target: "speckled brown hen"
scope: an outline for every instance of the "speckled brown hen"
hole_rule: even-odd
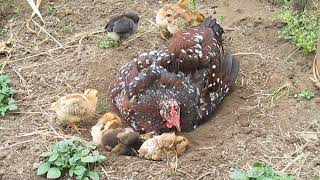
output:
[[[230,55],[224,52],[222,45],[222,38],[223,30],[213,17],[208,17],[200,27],[186,30],[185,32],[178,32],[157,50],[142,54],[137,58],[122,67],[119,72],[111,90],[111,96],[114,103],[123,118],[129,122],[133,128],[137,131],[151,132],[152,131],[159,133],[170,131],[175,128],[179,131],[191,131],[213,113],[217,106],[222,100],[236,80],[239,69],[239,62]]]

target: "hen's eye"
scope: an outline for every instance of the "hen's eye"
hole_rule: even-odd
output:
[[[171,17],[172,15],[171,14],[167,14],[166,17]]]

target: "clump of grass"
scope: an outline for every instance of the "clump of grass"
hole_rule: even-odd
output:
[[[218,22],[223,23],[223,22],[225,18],[224,16],[218,16],[217,18]]]
[[[16,92],[14,88],[10,86],[11,80],[9,76],[5,75],[0,75],[0,112],[1,116],[4,116],[8,111],[12,111],[17,109],[16,103],[14,99],[12,97],[15,93]]]
[[[100,114],[104,114],[109,111],[109,110],[108,106],[103,103],[99,102],[101,103],[98,103],[97,109],[97,113]]]
[[[301,92],[297,95],[301,98],[305,98],[304,99],[310,100],[315,97],[314,93],[308,90],[305,90]]]
[[[46,175],[46,177],[51,179],[55,179],[60,177],[66,173],[71,177],[76,177],[76,179],[87,180],[91,179],[94,180],[99,180],[99,174],[93,169],[95,165],[102,163],[107,158],[104,156],[99,154],[98,150],[96,150],[96,146],[90,143],[80,140],[71,139],[67,139],[59,142],[51,146],[48,152],[41,153],[41,157],[46,158],[39,166],[37,170],[37,175]]]
[[[177,24],[180,31],[185,31],[188,25],[184,19],[182,18],[178,18],[177,20]]]
[[[315,52],[317,39],[320,34],[319,35],[320,21],[320,16],[310,11],[305,10],[301,12],[297,11],[290,10],[287,6],[276,18],[280,20],[286,24],[279,32],[279,35],[283,38],[288,40],[292,42],[298,47],[302,49],[303,49],[306,54],[310,53]]]
[[[233,180],[294,180],[294,176],[290,176],[284,173],[280,173],[275,171],[274,170],[271,166],[263,162],[256,162],[251,169],[250,169],[246,171],[237,170],[233,171],[230,175],[230,178]]]
[[[99,48],[106,49],[116,47],[118,44],[118,42],[113,39],[109,37],[107,37],[105,38],[100,41],[99,40],[98,46]]]
[[[73,30],[71,26],[64,26],[63,28],[63,32],[66,33],[72,33]]]
[[[198,5],[198,4],[197,0],[191,0],[189,4],[188,5],[189,8],[193,10],[196,10]]]
[[[55,15],[57,10],[55,6],[50,4],[48,6],[48,14],[51,15]]]

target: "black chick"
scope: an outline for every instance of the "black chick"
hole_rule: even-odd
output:
[[[121,39],[126,39],[132,35],[137,31],[139,19],[138,15],[137,15],[133,13],[128,13],[126,14],[118,15],[110,18],[110,20],[105,27],[105,28],[108,32],[108,36],[112,39],[116,41],[123,40]]]
[[[142,140],[140,139],[140,135],[138,132],[134,132],[131,128],[124,128],[126,129],[120,128],[116,128],[118,129],[111,129],[106,132],[105,133],[102,138],[102,144],[105,149],[110,152],[118,155],[135,156],[137,155],[137,151],[140,147],[142,144]]]

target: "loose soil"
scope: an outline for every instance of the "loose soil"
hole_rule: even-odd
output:
[[[224,48],[234,54],[241,63],[241,71],[233,91],[225,100],[210,121],[202,125],[192,132],[183,134],[192,142],[187,152],[180,157],[159,162],[149,161],[134,157],[108,155],[108,159],[104,164],[104,171],[98,167],[103,179],[229,179],[229,173],[235,169],[245,169],[259,160],[269,163],[277,170],[293,174],[300,179],[317,179],[320,175],[320,144],[319,135],[320,129],[319,110],[318,106],[320,102],[319,93],[310,80],[313,55],[306,56],[292,44],[278,37],[277,32],[281,24],[271,19],[279,9],[266,1],[258,0],[202,0],[199,7],[204,14],[224,17],[222,24],[226,31],[224,38]],[[31,28],[36,29],[37,34],[31,33],[25,25],[32,12],[27,3],[17,0],[8,2],[2,0],[0,17],[1,39],[13,33],[14,41],[12,54],[6,57],[2,55],[0,62],[6,62],[4,72],[10,75],[17,90],[16,98],[19,110],[0,118],[0,179],[43,179],[36,175],[36,168],[39,162],[39,154],[64,135],[75,135],[90,140],[90,126],[81,126],[81,136],[73,131],[62,127],[58,122],[54,113],[49,110],[50,104],[65,93],[80,92],[88,88],[95,88],[99,90],[99,114],[112,109],[107,93],[108,87],[119,67],[143,52],[157,48],[163,42],[159,36],[159,32],[155,24],[155,12],[162,6],[156,0],[137,1],[115,0],[110,1],[102,0],[81,0],[43,1],[40,8],[46,23],[45,30],[66,47],[62,48],[31,22]],[[96,45],[105,35],[105,33],[95,33],[104,27],[109,16],[129,11],[137,12],[141,17],[139,32],[120,47],[112,49],[101,49]],[[308,101],[294,96],[306,88],[315,93],[316,98]],[[56,6],[56,12],[52,16],[48,12],[48,2]],[[64,25],[72,28],[71,34],[63,31]],[[34,17],[35,21],[41,24],[40,18]]]

